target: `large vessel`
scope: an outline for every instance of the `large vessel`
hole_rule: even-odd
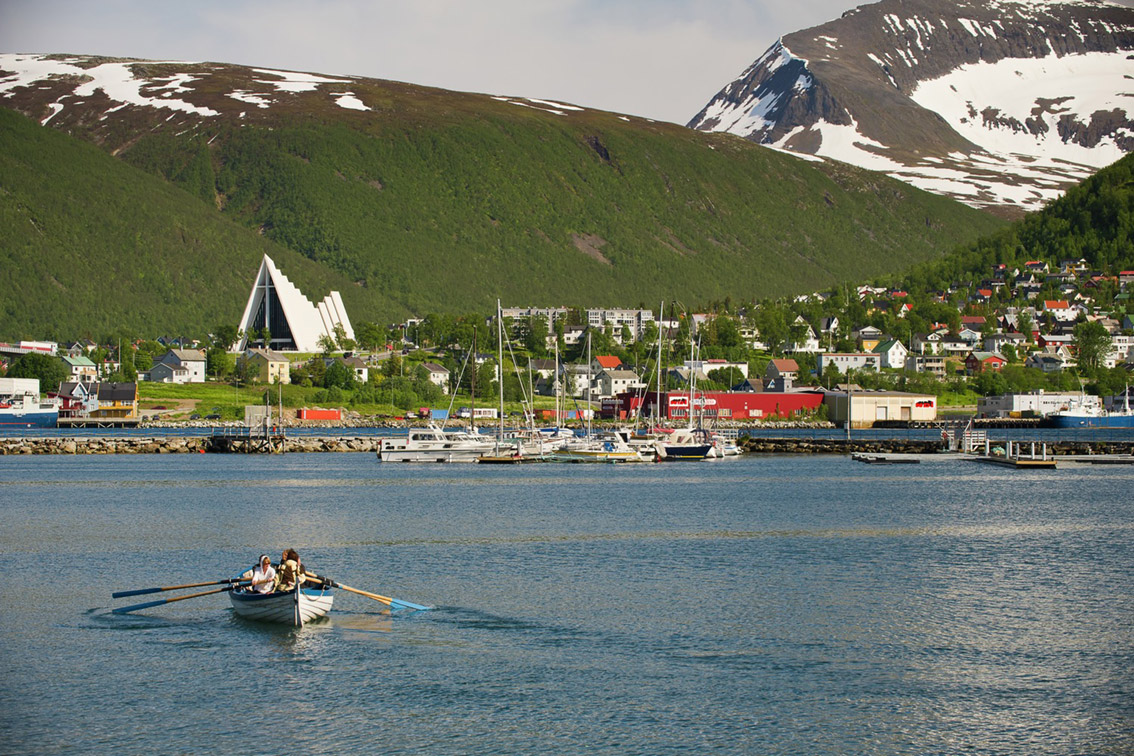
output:
[[[404,437],[385,438],[381,440],[377,453],[378,460],[387,462],[476,462],[480,456],[495,454],[498,444],[493,438],[465,431],[447,432],[435,424],[422,428],[411,428]]]
[[[55,400],[41,401],[39,380],[23,378],[0,378],[0,427],[54,427],[58,426],[59,406]]]
[[[1134,412],[1129,405],[1129,390],[1124,395],[1123,406],[1109,411],[1097,405],[1091,405],[1080,408],[1060,411],[1049,416],[1049,421],[1054,428],[1134,428]]]

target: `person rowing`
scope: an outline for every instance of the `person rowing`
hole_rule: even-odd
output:
[[[301,584],[309,578],[319,579],[318,575],[305,569],[298,554],[294,548],[290,548],[283,551],[276,578],[275,591],[290,591],[294,589],[297,582]]]
[[[276,577],[276,571],[271,562],[270,557],[266,554],[262,554],[259,558],[257,565],[252,571],[250,590],[257,593],[271,593],[274,588]]]

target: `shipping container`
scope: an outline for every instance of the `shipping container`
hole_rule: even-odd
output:
[[[298,420],[341,420],[341,411],[338,409],[312,409],[304,408],[297,411]]]

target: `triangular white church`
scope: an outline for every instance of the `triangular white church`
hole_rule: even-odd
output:
[[[237,345],[237,351],[243,351],[250,346],[262,346],[277,351],[320,352],[319,339],[325,335],[335,338],[335,327],[341,325],[347,338],[354,339],[354,333],[339,293],[333,290],[317,306],[312,304],[295,285],[282,274],[271,259],[265,254],[258,273],[240,324],[242,336]],[[261,335],[266,327],[271,332],[270,343],[265,345]]]

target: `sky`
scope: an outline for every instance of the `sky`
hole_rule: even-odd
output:
[[[0,0],[0,52],[97,54],[116,57],[219,62],[330,74],[375,77],[462,91],[555,100],[598,109],[684,124],[782,35],[828,21],[861,3],[853,0],[370,0],[194,0],[182,4],[155,0]]]

